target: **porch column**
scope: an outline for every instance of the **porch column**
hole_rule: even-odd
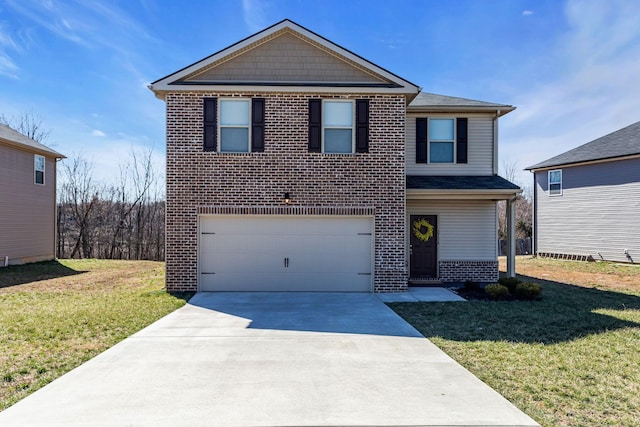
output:
[[[507,277],[515,277],[515,257],[516,253],[515,230],[515,212],[514,203],[516,199],[515,197],[512,199],[508,199],[506,205],[507,213],[506,211],[507,227]]]

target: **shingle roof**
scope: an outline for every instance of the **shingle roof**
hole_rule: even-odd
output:
[[[65,156],[50,148],[28,137],[4,124],[0,124],[0,140],[4,140],[13,145],[21,146],[30,150],[28,151],[35,151],[46,155],[47,154],[59,158],[64,158]]]
[[[527,170],[531,170],[549,167],[607,159],[613,159],[626,156],[640,154],[640,121],[626,127],[563,153],[527,168]]]
[[[416,110],[432,109],[439,110],[469,110],[494,111],[501,110],[501,115],[508,113],[516,108],[509,105],[493,103],[456,97],[420,92],[416,97],[409,105],[407,111]]]
[[[517,185],[497,175],[487,176],[422,176],[410,175],[406,177],[406,189],[413,189],[438,190],[513,190],[515,191],[520,189]]]

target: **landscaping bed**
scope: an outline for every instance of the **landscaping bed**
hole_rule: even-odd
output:
[[[62,260],[0,268],[0,372],[0,411],[65,373],[184,304],[189,295],[171,295],[164,291],[164,263],[147,261],[91,260]]]
[[[518,276],[523,281],[540,283],[543,289],[539,301],[470,301],[464,303],[395,303],[390,306],[429,339],[473,373],[543,425],[587,426],[635,426],[640,418],[640,297],[640,268],[636,266],[518,257],[516,265]]]

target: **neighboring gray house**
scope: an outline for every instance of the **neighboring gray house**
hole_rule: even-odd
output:
[[[0,123],[0,266],[55,259],[56,201],[56,163],[63,155],[14,130],[6,125]]]
[[[167,133],[167,171],[166,278],[169,291],[403,291],[410,281],[494,281],[498,278],[497,243],[497,200],[511,200],[522,190],[497,175],[498,118],[515,108],[511,106],[425,93],[417,86],[287,19],[151,84],[150,89],[166,103]]]
[[[527,168],[534,173],[534,252],[539,255],[571,259],[588,259],[640,263],[640,121],[617,131]]]

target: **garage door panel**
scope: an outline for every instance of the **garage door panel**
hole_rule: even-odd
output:
[[[281,274],[262,274],[241,272],[243,273],[226,273],[211,275],[204,275],[201,279],[201,286],[204,290],[219,291],[281,291],[285,292],[294,291],[327,292],[371,292],[370,276],[366,275],[325,273],[319,273],[312,276],[306,273],[291,273],[287,280],[282,280]],[[292,288],[292,283],[302,284],[299,288]]]
[[[286,291],[371,291],[372,279],[372,219],[360,217],[285,217],[263,216],[202,216],[200,220],[200,248],[199,252],[200,278],[200,289],[204,291],[258,291],[263,290]]]

